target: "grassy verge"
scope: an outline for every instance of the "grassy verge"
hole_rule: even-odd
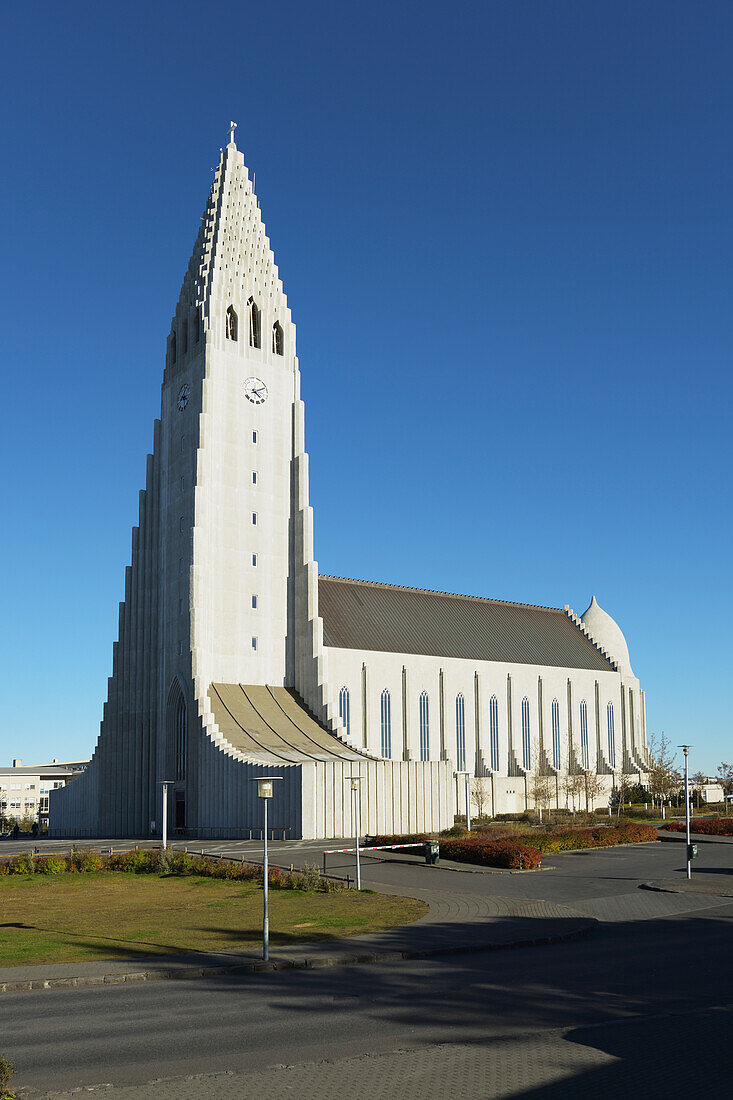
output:
[[[120,959],[201,951],[240,951],[255,947],[261,940],[262,890],[256,883],[158,874],[103,873],[47,875],[16,875],[0,877],[0,966]],[[332,894],[288,890],[270,893],[270,943],[281,946],[373,932],[407,923],[423,915],[427,907],[415,899],[346,891]]]

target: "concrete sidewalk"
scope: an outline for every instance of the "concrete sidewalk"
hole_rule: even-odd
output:
[[[547,901],[464,895],[451,891],[392,887],[380,886],[380,892],[416,897],[428,903],[429,913],[415,922],[375,934],[281,948],[271,942],[270,961],[264,963],[259,952],[210,952],[171,956],[142,955],[129,959],[0,968],[0,993],[133,982],[212,977],[289,969],[341,966],[561,942],[583,935],[596,926],[598,921],[562,904]]]

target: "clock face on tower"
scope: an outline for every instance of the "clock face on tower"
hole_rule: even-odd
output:
[[[186,407],[189,401],[191,389],[189,383],[184,383],[180,388],[177,400],[177,406],[180,411],[183,411]]]
[[[244,393],[246,398],[251,402],[258,405],[263,403],[267,399],[268,393],[266,384],[257,377],[250,377],[245,380],[244,385]]]

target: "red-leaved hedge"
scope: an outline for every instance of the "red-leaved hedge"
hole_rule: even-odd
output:
[[[536,869],[541,865],[542,853],[537,847],[520,841],[510,840],[488,841],[482,838],[449,838],[440,840],[440,855],[445,858],[460,862],[472,863],[478,865],[517,869]]]
[[[701,818],[691,820],[691,832],[706,835],[733,836],[733,818]],[[665,828],[672,831],[681,832],[686,832],[686,827],[684,822],[670,822],[666,824]]]
[[[535,847],[526,844],[522,838],[507,840],[488,840],[484,837],[469,836],[465,838],[439,837],[440,854],[443,858],[480,865],[519,869],[533,869],[539,867],[541,862],[541,852]],[[405,836],[381,836],[368,838],[369,845],[388,845],[405,844],[428,841],[433,838],[426,834],[412,834]],[[409,853],[420,854],[417,849],[408,849]]]
[[[622,822],[613,827],[599,826],[507,833],[501,830],[498,836],[489,834],[439,838],[440,854],[444,858],[481,865],[517,869],[533,869],[540,866],[542,854],[615,846],[623,844],[657,841],[657,831],[653,826],[642,823]],[[432,839],[426,834],[414,834],[407,836],[381,836],[368,838],[369,845],[391,845],[423,842]],[[407,849],[417,854],[416,849]]]

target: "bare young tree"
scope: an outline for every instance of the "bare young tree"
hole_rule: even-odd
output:
[[[658,802],[660,806],[665,801],[670,800],[677,794],[682,780],[680,772],[676,766],[676,754],[672,753],[670,741],[663,732],[651,738],[650,753],[651,761],[648,776],[648,783],[653,802]]]
[[[571,809],[574,818],[576,811],[576,800],[579,804],[583,788],[583,778],[582,774],[568,772],[563,777],[562,782],[562,786],[565,797],[567,808]]]
[[[733,764],[722,762],[718,765],[717,774],[724,793],[724,806],[732,805],[727,801],[733,793]]]
[[[582,791],[584,796],[586,812],[589,814],[594,807],[595,800],[605,794],[605,785],[601,776],[586,768],[582,774]]]
[[[488,816],[488,810],[491,798],[490,795],[489,780],[483,777],[476,776],[471,778],[469,784],[471,804],[475,807],[477,820],[481,820]]]
[[[699,811],[701,807],[702,798],[707,781],[707,777],[700,770],[691,777],[691,783],[693,794],[697,796],[697,806]]]
[[[549,806],[554,793],[554,783],[551,776],[536,771],[529,776],[530,795],[541,822],[543,810],[546,810]]]
[[[620,818],[625,803],[630,800],[630,794],[632,789],[635,784],[633,781],[635,777],[626,773],[622,773],[617,777],[616,784],[617,810],[617,818]]]

